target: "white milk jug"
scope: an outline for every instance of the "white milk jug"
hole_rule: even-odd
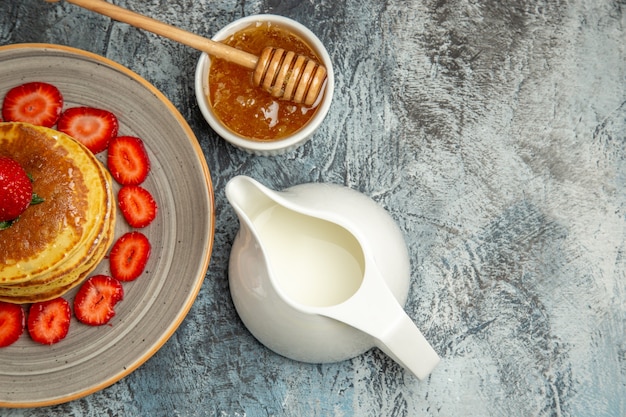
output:
[[[229,285],[234,304],[244,324],[259,341],[277,353],[295,360],[314,363],[334,362],[351,358],[376,346],[421,379],[429,375],[439,361],[439,357],[403,309],[409,286],[409,260],[402,234],[387,212],[366,196],[348,188],[337,185],[317,183],[301,184],[279,192],[271,190],[247,176],[236,176],[226,185],[226,195],[240,220],[240,228],[232,247],[229,268]]]

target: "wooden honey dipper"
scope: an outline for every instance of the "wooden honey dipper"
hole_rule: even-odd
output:
[[[113,19],[156,34],[186,45],[215,57],[223,59],[254,71],[253,76],[253,83],[277,98],[304,104],[308,106],[315,104],[324,87],[327,73],[326,68],[313,60],[301,55],[280,48],[266,47],[262,52],[260,57],[235,48],[192,33],[101,0],[64,0],[67,2],[109,17]],[[44,0],[48,2],[57,2],[61,0]]]

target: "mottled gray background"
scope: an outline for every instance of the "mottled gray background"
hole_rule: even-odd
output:
[[[203,121],[193,95],[193,73],[199,52],[67,4],[48,4],[40,0],[0,0],[0,43],[45,42],[64,44],[98,53],[131,68],[161,89],[189,121],[204,151],[216,190],[216,244],[205,282],[192,311],[169,342],[137,371],[107,389],[71,403],[37,410],[0,410],[2,416],[407,416],[625,416],[626,410],[626,4],[625,0],[485,0],[346,0],[251,0],[114,0],[119,4],[208,37],[239,16],[267,12],[288,16],[311,28],[327,46],[336,68],[336,96],[329,116],[312,141],[289,155],[270,158],[250,156],[222,142]],[[227,179],[245,173],[276,189],[304,182],[321,181],[348,185],[369,195],[387,209],[402,228],[412,259],[412,284],[406,309],[444,359],[429,379],[419,383],[377,350],[341,363],[316,366],[289,361],[265,349],[242,327],[229,297],[226,271],[230,246],[239,225],[222,192]]]

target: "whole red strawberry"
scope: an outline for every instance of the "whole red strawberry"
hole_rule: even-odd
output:
[[[18,162],[8,157],[0,157],[0,222],[10,221],[15,219],[27,209],[31,202],[33,195],[33,188],[30,179],[25,171]]]

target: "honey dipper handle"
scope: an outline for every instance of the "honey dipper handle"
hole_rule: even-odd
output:
[[[215,57],[224,59],[252,70],[256,67],[258,61],[258,57],[254,55],[181,29],[101,0],[66,0],[67,2],[109,17],[113,19],[156,34],[186,45]]]

